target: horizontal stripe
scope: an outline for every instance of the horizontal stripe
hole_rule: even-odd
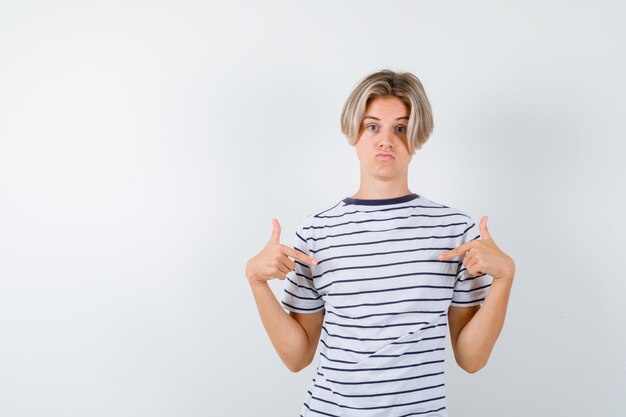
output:
[[[399,416],[397,417],[408,417],[426,414],[435,413],[447,409],[445,408],[447,407],[443,406],[436,409],[432,409],[427,411],[413,412]],[[333,414],[331,414],[324,412],[311,408],[308,404],[304,404],[309,411],[322,415],[330,417],[340,417],[340,416]],[[304,417],[301,414],[300,417]]]
[[[420,412],[413,412],[399,416],[397,417],[407,417],[419,415],[434,413],[435,413],[443,410],[447,408],[444,406],[439,408],[431,410]]]
[[[398,262],[379,264],[365,265],[361,265],[349,267],[345,267],[330,269],[319,275],[313,275],[312,278],[317,279],[332,272],[342,271],[349,270],[355,270],[376,268],[380,268],[384,267],[401,265],[427,263],[444,264],[448,263],[455,264],[459,261],[441,261],[437,259],[424,259],[422,260],[411,260]]]
[[[404,253],[426,251],[446,251],[453,250],[453,247],[429,247],[427,248],[413,248],[409,249],[392,251],[384,252],[377,252],[357,254],[345,255],[326,258],[318,261],[318,266],[323,263],[334,260],[360,257],[364,257],[384,255]]]
[[[323,415],[331,417],[341,417],[341,416],[333,414],[331,414],[321,411],[311,408],[307,403],[303,404],[309,409],[309,411],[317,413],[321,415]],[[308,393],[312,395],[311,391],[308,391]],[[303,417],[301,414],[300,417]]]
[[[462,301],[452,300],[452,303],[455,304],[467,304],[476,302],[480,302],[484,301],[485,297],[477,299],[474,300],[464,301]]]
[[[398,338],[397,337],[375,338],[362,338],[347,336],[330,333],[324,325],[323,324],[322,329],[322,330],[326,332],[330,337],[348,340],[369,341],[380,341],[395,340]]]
[[[336,296],[347,296],[364,294],[373,293],[378,293],[394,291],[401,291],[411,289],[421,288],[444,289],[451,289],[455,287],[451,286],[447,286],[425,285],[418,285],[416,286],[410,286],[390,288],[363,291],[340,293],[330,293],[326,294],[327,297]]]
[[[333,380],[326,378],[327,381],[340,385],[359,385],[380,384],[394,382],[411,380],[425,378],[433,376],[443,375],[445,373],[442,371],[439,372],[426,374],[420,374],[413,376],[409,377],[388,379],[378,380],[368,380],[355,382],[349,381],[341,381]],[[324,375],[317,372],[318,375],[323,376]]]
[[[353,308],[367,306],[378,306],[383,305],[396,304],[408,302],[425,301],[447,301],[451,300],[451,297],[447,297],[443,298],[419,298],[405,299],[394,301],[375,303],[366,303],[351,305],[333,306],[337,309],[348,308]]]
[[[413,364],[396,366],[387,367],[371,368],[355,368],[357,369],[334,368],[326,366],[321,366],[322,369],[326,369],[335,371],[346,372],[365,372],[374,371],[389,370],[410,368],[428,365],[438,363],[442,363],[445,361],[442,359],[440,360],[436,360]]]
[[[385,409],[389,409],[393,408],[419,404],[444,399],[445,396],[430,398],[423,400],[416,401],[405,403],[398,403],[390,405],[386,405],[370,407],[354,407],[327,400],[311,395],[311,398],[315,399],[319,401],[334,405],[343,408],[358,410],[366,410]]]
[[[435,272],[410,272],[408,273],[400,274],[377,277],[366,278],[346,279],[339,281],[332,281],[328,284],[318,286],[318,291],[326,289],[333,285],[337,285],[351,283],[356,282],[377,281],[398,278],[410,276],[422,276],[420,275],[429,276],[443,276],[454,277],[455,274]]]
[[[428,324],[428,322],[403,323],[390,324],[371,326],[360,325],[348,324],[343,324],[327,321],[326,320],[326,324],[335,325],[340,327],[359,328],[383,328],[399,326],[412,326],[422,324]]]
[[[343,348],[330,346],[326,343],[324,339],[321,339],[320,342],[328,349],[339,350],[353,353],[362,354],[372,354],[376,352],[374,351],[358,351],[350,349]]]
[[[369,216],[373,213],[389,212],[394,211],[415,208],[440,209],[448,209],[448,206],[438,205],[438,206],[414,204],[406,205],[402,205],[381,209],[366,210],[358,209],[352,210],[352,208],[345,209],[345,211],[340,214],[323,216],[321,214],[331,211],[334,208],[341,206],[341,202],[330,209],[312,216],[316,218],[326,219],[343,217],[343,216],[356,214]],[[463,216],[465,216],[461,213],[456,213]]]
[[[406,355],[416,355],[433,352],[439,351],[443,351],[446,349],[444,348],[433,348],[435,349],[430,349],[419,351],[410,351],[395,355],[391,355],[375,354],[370,356],[370,358],[373,357],[398,357]]]
[[[384,218],[377,218],[361,220],[349,221],[341,223],[319,226],[312,226],[304,227],[303,230],[318,230],[329,229],[337,227],[340,227],[352,224],[360,224],[384,222],[399,220],[405,220],[410,218],[425,217],[445,217],[456,216],[453,214],[449,214],[434,216],[420,214],[418,215],[414,215]],[[463,225],[467,225],[467,222],[462,222],[443,224],[428,225],[408,226],[402,226],[394,228],[386,229],[367,230],[335,235],[330,235],[320,238],[309,237],[308,239],[315,240],[315,241],[324,239],[328,237],[336,237],[358,233],[377,232],[383,232],[397,230],[430,229],[428,228],[439,228]]]
[[[308,300],[317,300],[321,298],[322,296],[320,295],[316,297],[305,297],[296,295],[285,289],[284,291],[288,294],[289,294],[299,299]]]
[[[491,284],[488,284],[483,286],[471,289],[466,289],[468,290],[462,289],[456,289],[452,292],[460,292],[467,293],[476,291],[491,287]]]
[[[383,243],[389,243],[398,242],[419,240],[436,239],[450,239],[457,238],[463,236],[463,233],[455,235],[447,235],[439,236],[435,235],[404,238],[392,239],[387,239],[375,241],[359,242],[355,243],[343,244],[332,245],[324,247],[317,249],[310,249],[310,253],[317,253],[322,251],[344,247],[371,245]]]
[[[425,337],[421,339],[412,341],[402,342],[393,342],[390,344],[415,344],[424,341],[441,339],[445,339],[446,335],[445,334],[441,336],[427,337]],[[436,327],[445,326],[448,324],[444,323],[443,323],[436,326],[430,327],[432,328]]]
[[[289,304],[283,301],[281,301],[282,304],[293,309],[305,311],[311,311],[316,310],[324,306],[323,304],[317,307],[311,308],[297,307]]]
[[[290,278],[288,276],[287,279],[290,283],[298,288],[302,288],[302,289],[310,291],[314,293],[317,293],[317,291],[313,288],[300,284],[297,283]]]
[[[400,391],[388,392],[373,394],[344,394],[338,391],[334,390],[334,391],[329,388],[320,385],[314,384],[316,387],[330,391],[337,395],[347,398],[353,398],[376,397],[403,394],[416,392],[443,387],[446,385],[442,383],[437,385],[422,387],[409,390]]]
[[[408,314],[414,313],[425,314],[437,314],[445,311],[421,310],[415,310],[396,312],[381,313],[371,314],[359,316],[351,316],[341,315],[331,310],[328,310],[327,313],[343,318],[350,319],[361,319],[380,316],[386,316]]]
[[[327,360],[326,361],[339,363],[352,364],[356,364],[359,362],[352,361],[329,358],[324,352],[320,352],[320,356]]]

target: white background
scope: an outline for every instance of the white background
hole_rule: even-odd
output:
[[[423,82],[432,103],[436,127],[429,141],[412,160],[409,182],[410,191],[469,213],[477,221],[486,214],[494,240],[516,260],[517,272],[504,328],[487,367],[471,376],[457,367],[448,348],[447,393],[449,416],[626,416],[626,310],[624,298],[625,201],[623,177],[626,149],[624,133],[626,81],[624,6],[620,1],[269,1],[261,2],[149,1],[3,1],[0,5],[0,416],[298,416],[315,365],[294,375],[282,364],[264,330],[244,274],[245,262],[263,247],[271,235],[271,217],[281,220],[283,243],[292,245],[295,227],[309,214],[329,207],[358,190],[359,169],[355,152],[339,130],[339,114],[347,96],[361,77],[381,68],[414,72]],[[278,296],[284,282],[271,281]]]

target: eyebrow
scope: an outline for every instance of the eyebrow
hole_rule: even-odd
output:
[[[372,119],[380,121],[380,119],[376,117],[370,116],[366,116],[365,115],[364,120],[369,118]],[[402,116],[404,117],[400,117],[396,118],[396,120],[407,119],[408,121],[409,117],[407,116]]]

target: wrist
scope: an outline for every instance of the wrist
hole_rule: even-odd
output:
[[[496,275],[492,275],[494,282],[505,282],[512,283],[515,273],[515,264],[512,258],[508,257],[508,261],[506,267],[500,274]]]
[[[496,276],[492,276],[493,280],[491,285],[494,286],[504,286],[511,287],[513,282],[514,274],[515,273],[510,273],[508,272],[501,275]]]
[[[253,277],[248,276],[247,278],[250,286],[253,288],[258,287],[260,287],[264,285],[267,285],[267,281],[260,280],[256,279]]]

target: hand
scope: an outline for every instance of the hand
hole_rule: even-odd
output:
[[[309,265],[316,265],[317,261],[313,258],[295,249],[280,243],[280,238],[281,228],[277,219],[272,219],[273,229],[270,239],[263,249],[246,263],[246,274],[251,284],[256,283],[263,283],[275,278],[284,280],[289,272],[295,269],[295,262],[288,257],[297,259]]]
[[[499,249],[489,233],[487,226],[487,216],[484,216],[481,220],[479,227],[481,235],[481,239],[474,240],[467,242],[460,246],[439,256],[438,260],[446,260],[466,253],[462,263],[466,268],[469,274],[475,276],[485,274],[492,276],[495,280],[504,277],[513,278],[515,270],[515,265],[513,259]]]

